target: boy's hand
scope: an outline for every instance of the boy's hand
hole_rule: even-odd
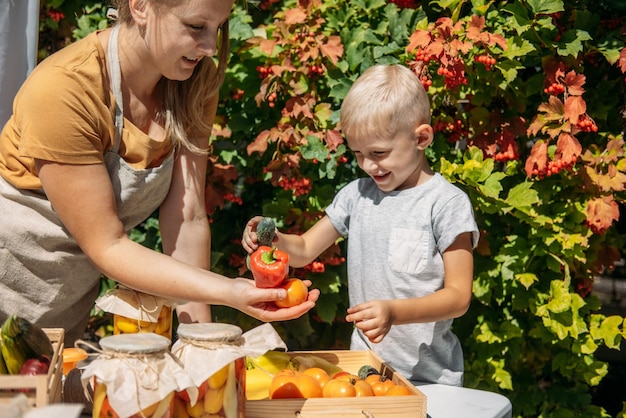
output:
[[[348,308],[347,312],[346,321],[353,322],[358,329],[373,343],[380,343],[389,331],[393,323],[390,301],[375,300],[370,301]]]
[[[274,247],[274,242],[278,240],[276,227],[273,219],[269,217],[264,217],[256,216],[250,220],[244,229],[242,240],[242,246],[250,253],[251,253],[260,246]]]
[[[244,229],[242,239],[242,245],[245,250],[249,253],[253,252],[259,247],[256,231],[257,226],[263,218],[262,216],[255,216],[249,220]]]

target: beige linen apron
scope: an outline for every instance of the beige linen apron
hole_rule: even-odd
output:
[[[0,176],[0,322],[10,314],[16,313],[43,327],[60,327],[66,330],[65,345],[72,346],[75,339],[81,338],[98,292],[100,275],[62,224],[42,190],[33,191],[17,189]],[[108,57],[111,69],[111,82],[116,102],[115,120],[116,134],[114,146],[104,157],[115,194],[119,216],[128,232],[143,221],[159,207],[168,192],[172,175],[174,152],[159,167],[137,170],[128,165],[118,154],[123,132],[123,108],[120,83],[121,77],[117,52],[117,40],[118,26],[112,32],[108,50]]]

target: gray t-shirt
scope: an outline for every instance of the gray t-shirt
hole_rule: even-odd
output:
[[[414,298],[433,293],[443,287],[444,273],[442,254],[461,233],[471,232],[473,247],[478,241],[479,235],[470,200],[464,192],[437,173],[424,184],[409,189],[389,192],[382,192],[370,178],[361,178],[350,183],[340,191],[325,212],[341,236],[347,237],[348,286],[350,306],[373,300],[384,300]],[[458,339],[450,330],[452,319],[443,321],[393,326],[381,343],[373,344],[355,328],[351,342],[351,350],[373,350],[408,380],[460,386],[463,381],[463,353]]]

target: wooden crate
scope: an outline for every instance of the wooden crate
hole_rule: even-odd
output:
[[[25,394],[29,401],[30,406],[35,407],[41,407],[53,403],[60,403],[62,398],[63,357],[62,354],[64,346],[64,328],[45,328],[43,329],[50,339],[53,346],[53,355],[47,375],[26,376],[16,375],[0,375],[0,403],[8,403],[17,394],[16,389],[26,389]]]
[[[320,417],[365,418],[398,417],[407,418],[411,417],[422,418],[427,418],[426,396],[402,376],[384,362],[373,351],[356,351],[342,350],[340,351],[322,351],[288,352],[292,357],[303,354],[313,354],[321,357],[340,367],[349,373],[356,374],[361,366],[368,364],[376,368],[384,375],[397,384],[408,387],[414,394],[409,396],[379,397],[338,398],[287,399],[246,401],[245,410],[246,418],[305,418]]]

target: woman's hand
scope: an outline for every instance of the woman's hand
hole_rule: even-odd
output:
[[[298,305],[287,308],[279,308],[274,302],[285,298],[287,294],[285,289],[277,288],[263,289],[257,288],[252,280],[242,278],[238,278],[233,280],[235,287],[233,291],[238,299],[231,306],[259,320],[266,322],[290,320],[300,317],[314,307],[320,293],[319,289],[313,289],[309,290],[308,297],[306,301]],[[311,286],[311,281],[303,280],[307,287]]]

